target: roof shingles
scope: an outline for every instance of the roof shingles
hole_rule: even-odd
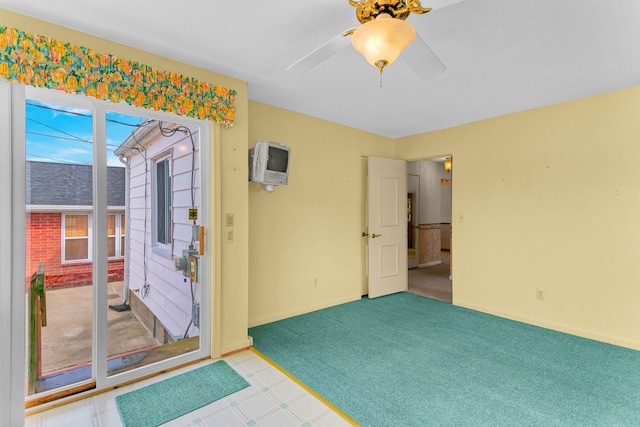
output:
[[[92,165],[82,165],[40,162],[26,161],[26,203],[32,205],[89,206],[93,204]],[[107,206],[125,206],[125,167],[107,167]]]

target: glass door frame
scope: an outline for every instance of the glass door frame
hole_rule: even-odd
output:
[[[13,140],[25,139],[25,102],[23,86],[0,79],[0,142],[4,155],[0,156],[0,222],[0,333],[7,338],[4,345],[0,347],[0,393],[3,397],[0,401],[0,424],[15,427],[24,425],[25,385],[25,299],[24,285],[17,287],[13,283],[25,283],[25,233],[15,233],[16,229],[25,230],[25,216],[16,215],[14,207],[25,202],[25,180],[16,180],[16,167],[24,172],[24,166],[16,165],[17,159],[22,159],[23,165],[25,156],[24,143],[14,147]]]
[[[23,86],[0,79],[0,131],[6,155],[0,157],[0,195],[10,194],[11,204],[3,203],[0,209],[1,230],[0,253],[10,255],[0,261],[0,290],[2,314],[0,332],[7,331],[11,341],[0,353],[1,393],[12,397],[1,404],[2,414],[11,413],[11,425],[21,425],[24,418],[25,336],[25,295],[16,284],[25,282],[25,235],[21,230],[26,228],[25,179],[26,140],[25,129],[25,99],[31,99],[90,110],[93,115],[93,243],[93,283],[107,284],[108,247],[107,242],[107,203],[106,112],[113,112],[178,123],[199,128],[201,225],[208,231],[217,210],[211,197],[211,125],[205,121],[98,100],[80,95],[73,95],[58,91]],[[107,286],[93,286],[93,316],[92,373],[90,381],[95,381],[93,391],[110,388],[211,356],[211,284],[214,261],[211,250],[210,233],[206,232],[204,246],[207,250],[200,259],[201,277],[199,349],[195,351],[118,374],[109,376],[107,372]],[[9,269],[4,268],[8,261],[11,265]],[[4,239],[6,231],[11,238]]]

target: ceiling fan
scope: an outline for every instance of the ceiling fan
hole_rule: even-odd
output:
[[[318,65],[345,47],[349,42],[349,37],[354,48],[365,56],[366,60],[378,69],[381,75],[385,68],[395,61],[402,51],[406,48],[404,59],[407,64],[424,83],[445,71],[446,67],[406,20],[411,13],[422,14],[429,12],[432,8],[423,8],[418,0],[348,0],[350,5],[356,7],[356,16],[361,26],[344,31],[288,67],[286,71],[306,72]]]

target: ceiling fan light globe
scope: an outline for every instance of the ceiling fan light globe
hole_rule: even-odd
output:
[[[415,30],[410,24],[403,20],[393,18],[389,15],[385,13],[380,13],[375,20],[369,21],[357,28],[353,34],[351,39],[353,47],[359,52],[364,55],[365,59],[372,65],[378,67],[378,63],[385,61],[387,66],[394,62],[407,45],[415,39]]]

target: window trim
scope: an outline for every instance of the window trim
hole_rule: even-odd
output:
[[[107,257],[109,260],[120,259],[124,258],[125,254],[124,248],[122,246],[122,239],[126,237],[125,231],[122,225],[122,220],[124,219],[125,211],[109,211],[107,214],[107,222],[109,216],[114,215],[115,219],[115,235],[108,235],[108,227],[107,230],[107,240],[113,237],[115,240],[115,255]]]
[[[88,212],[61,212],[61,245],[62,249],[61,256],[61,264],[71,264],[91,262],[92,260],[92,246],[93,222],[92,213]],[[66,215],[80,216],[83,215],[88,217],[87,222],[87,233],[86,237],[66,237]],[[87,252],[88,258],[67,260],[66,257],[66,244],[67,240],[79,240],[82,239],[87,239]]]
[[[172,162],[173,160],[172,151],[164,152],[152,159],[153,165],[153,175],[152,179],[153,187],[153,191],[151,196],[152,200],[153,236],[153,247],[161,252],[167,252],[168,256],[172,256],[173,236],[173,166]],[[164,188],[165,192],[165,201],[168,201],[168,206],[162,206],[166,209],[168,216],[168,221],[165,221],[164,227],[168,237],[166,242],[159,241],[159,221],[160,217],[159,212],[159,197],[160,185],[158,181],[158,165],[165,162],[168,167],[168,174],[165,175],[166,180]]]

